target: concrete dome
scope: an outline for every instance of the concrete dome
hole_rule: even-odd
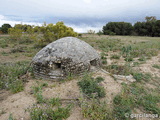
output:
[[[76,74],[82,73],[82,72],[90,70],[92,66],[97,67],[101,66],[100,65],[100,58],[98,54],[95,49],[85,42],[78,39],[74,37],[66,37],[55,41],[49,44],[41,50],[36,54],[32,61],[35,75],[39,77],[46,78],[50,78],[52,79],[57,78],[61,78],[69,74],[69,73]]]

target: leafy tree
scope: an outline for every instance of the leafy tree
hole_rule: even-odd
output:
[[[149,16],[145,17],[145,20],[147,21],[143,22],[138,22],[134,24],[134,30],[138,35],[143,36],[152,36],[152,37],[156,36],[160,36],[159,33],[159,28],[160,28],[159,24],[159,20],[156,20],[156,16],[155,18],[154,16],[148,17]]]
[[[10,24],[3,24],[1,28],[1,31],[6,34],[8,33],[8,29],[12,27],[11,26]]]
[[[110,23],[106,24],[106,26],[103,26],[103,33],[107,35],[113,35],[111,34],[122,35],[130,35],[132,31],[133,27],[132,27],[131,23],[123,22],[108,22]]]

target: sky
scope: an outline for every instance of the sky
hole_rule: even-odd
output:
[[[144,21],[146,16],[156,16],[157,19],[160,19],[160,0],[0,0],[0,26],[5,23],[9,23],[13,26],[16,24],[24,24],[37,25],[41,25],[45,22],[49,24],[49,23],[53,23],[54,24],[59,21],[63,21],[66,25],[73,28],[76,32],[80,32],[81,33],[86,32],[91,29],[96,31],[97,32],[103,29],[101,28],[109,22],[119,22],[123,21],[125,22],[129,22],[133,24],[138,21]]]

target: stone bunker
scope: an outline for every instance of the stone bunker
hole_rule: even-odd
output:
[[[100,63],[100,58],[98,54],[95,49],[85,42],[81,40],[74,37],[66,37],[59,39],[49,44],[37,53],[33,59],[32,58],[32,63],[34,71],[35,76],[37,77],[44,78],[48,78],[52,79],[57,78],[62,78],[68,75],[69,74],[79,74],[92,69],[92,68],[96,68],[100,66],[101,62]]]

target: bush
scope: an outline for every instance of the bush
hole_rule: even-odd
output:
[[[89,75],[85,75],[82,79],[82,80],[78,82],[78,84],[80,87],[83,93],[84,93],[88,96],[87,97],[91,98],[95,97],[96,99],[97,97],[101,98],[105,96],[105,91],[103,87],[98,85],[98,82],[102,81],[100,80],[101,81],[97,80],[96,80]]]
[[[12,27],[11,26],[10,24],[3,24],[1,28],[1,31],[6,34],[8,33],[8,29]]]
[[[22,36],[22,32],[24,32],[20,29],[14,28],[9,28],[9,31],[8,31],[11,39],[16,40],[20,40],[21,36]]]
[[[61,38],[64,37],[70,36],[75,37],[79,35],[75,32],[74,32],[72,28],[70,27],[65,26],[63,22],[58,22],[54,25],[55,24],[47,24],[49,25],[44,24],[43,26],[39,28],[40,30],[40,32],[42,35],[39,39],[37,35],[36,40],[35,48],[36,46],[36,48],[41,47],[43,47],[49,43],[56,40]]]

